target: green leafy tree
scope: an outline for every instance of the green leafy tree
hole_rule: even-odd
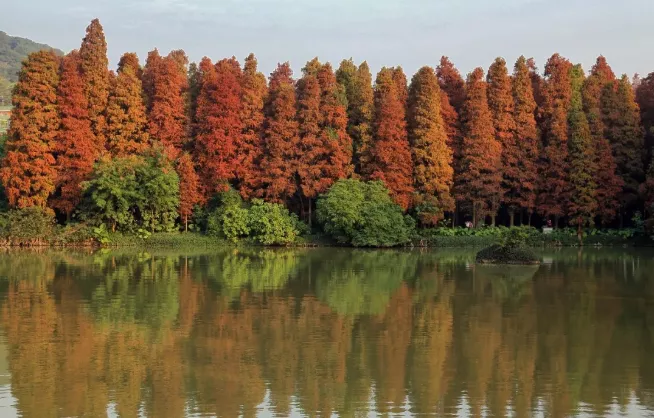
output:
[[[249,211],[249,225],[251,237],[257,242],[264,245],[284,245],[294,243],[303,231],[303,225],[299,220],[295,214],[291,214],[283,205],[279,204],[265,202],[259,199],[255,199]]]
[[[381,181],[365,182],[355,179],[339,180],[332,186],[328,192],[320,197],[317,203],[317,218],[323,226],[324,231],[341,244],[348,244],[364,247],[390,247],[400,245],[409,242],[414,232],[415,224],[412,218],[404,216],[402,208],[393,202],[388,190]]]
[[[129,231],[141,227],[153,232],[173,230],[179,204],[179,180],[172,164],[164,155],[156,153],[146,157],[129,156],[111,160],[107,158],[103,159],[96,165],[92,179],[83,184],[86,200],[86,216],[99,223],[104,223],[113,230]]]
[[[597,200],[596,196],[597,186],[594,177],[596,171],[595,164],[595,156],[593,146],[593,140],[589,124],[583,109],[581,89],[584,79],[583,69],[577,64],[572,70],[572,85],[573,91],[569,116],[569,129],[570,137],[568,141],[569,175],[570,197],[568,212],[571,224],[577,226],[580,239],[583,226],[592,224],[597,210]]]

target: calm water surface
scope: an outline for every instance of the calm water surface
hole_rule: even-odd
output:
[[[654,251],[627,249],[541,251],[541,267],[475,267],[473,251],[375,251],[319,249],[315,250],[231,250],[211,253],[139,252],[13,252],[0,254],[0,417],[47,417],[322,416],[357,417],[380,416],[654,416]]]

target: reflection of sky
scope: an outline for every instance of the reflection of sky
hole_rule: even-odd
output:
[[[324,61],[339,62],[342,58],[352,56],[357,61],[367,59],[375,72],[383,65],[402,65],[412,75],[421,65],[434,65],[442,54],[449,55],[465,74],[477,65],[486,67],[500,54],[512,63],[521,54],[535,57],[540,66],[555,51],[588,68],[598,54],[605,54],[617,73],[654,72],[654,55],[650,54],[649,29],[654,16],[654,5],[651,0],[497,0],[337,0],[328,1],[274,0],[87,0],[25,0],[6,2],[0,15],[0,29],[14,35],[27,37],[66,50],[77,48],[86,26],[93,17],[99,17],[104,24],[109,43],[111,60],[115,64],[122,52],[134,51],[144,58],[148,50],[157,47],[164,51],[182,48],[196,61],[206,54],[214,59],[235,55],[242,60],[251,51],[259,57],[262,70],[269,73],[278,61],[290,60],[296,71],[308,60],[317,55]]]

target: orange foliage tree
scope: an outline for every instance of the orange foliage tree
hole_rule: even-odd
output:
[[[521,181],[519,162],[520,155],[518,150],[519,146],[516,141],[516,125],[514,117],[514,102],[512,92],[512,86],[505,60],[498,57],[489,68],[487,77],[488,89],[488,104],[491,112],[496,138],[502,148],[501,169],[503,175],[502,184],[502,192],[499,199],[491,202],[491,211],[496,214],[499,209],[500,199],[505,203],[508,209],[510,220],[510,225],[513,226],[515,214],[520,208],[517,196],[517,190]]]
[[[416,191],[416,210],[422,223],[426,225],[434,225],[444,217],[444,212],[454,210],[454,201],[451,194],[451,190],[453,182],[452,152],[447,143],[447,130],[441,114],[441,104],[442,96],[438,81],[433,69],[429,67],[422,67],[412,79],[409,91],[409,106],[408,119],[409,137],[413,161],[413,178]]]
[[[202,74],[200,92],[197,101],[195,151],[200,175],[204,181],[203,189],[206,198],[210,197],[214,193],[226,190],[228,186],[228,181],[235,177],[235,167],[236,143],[242,132],[242,122],[240,116],[241,84],[241,67],[235,58],[221,60],[214,66],[208,58],[204,58],[200,64],[200,70]]]
[[[394,200],[398,204],[405,210],[409,208],[413,192],[412,179],[412,162],[406,127],[406,103],[402,101],[404,87],[396,83],[398,70],[391,68],[383,68],[378,74],[375,85],[375,96],[374,143],[371,149],[369,178],[383,181],[389,189]]]
[[[259,173],[259,165],[262,159],[263,145],[263,129],[264,115],[263,110],[267,92],[267,84],[265,76],[257,70],[257,61],[254,54],[250,54],[245,60],[241,83],[241,108],[242,132],[236,152],[236,172],[237,186],[242,196],[246,199],[252,197]]]
[[[58,104],[61,121],[61,125],[57,135],[55,149],[58,171],[56,184],[58,192],[51,201],[52,207],[69,216],[80,202],[82,193],[81,183],[89,179],[93,169],[93,165],[101,151],[94,139],[88,112],[88,103],[84,91],[84,83],[81,75],[80,58],[78,51],[74,51],[64,57],[61,68],[61,78],[58,89]]]
[[[59,81],[59,59],[52,51],[41,51],[29,55],[23,65],[14,92],[12,103],[11,120],[5,147],[6,154],[0,169],[0,178],[5,188],[5,192],[10,206],[21,208],[36,206],[46,208],[48,197],[55,191],[56,172],[54,152],[60,121],[57,106],[57,88]]]
[[[264,139],[264,156],[261,163],[261,173],[257,190],[257,194],[272,202],[287,202],[296,194],[298,187],[297,181],[299,142],[298,123],[296,117],[296,100],[295,83],[292,77],[292,71],[288,63],[278,65],[277,69],[271,74],[269,81],[269,91],[265,106]]]
[[[505,194],[504,198],[507,204],[513,204],[527,211],[530,225],[531,215],[535,208],[538,177],[537,165],[538,161],[538,144],[539,134],[535,117],[535,113],[537,106],[534,98],[533,87],[528,62],[524,57],[520,57],[515,64],[512,82],[512,89],[514,102],[515,142],[511,150],[503,151],[507,153],[511,152],[513,156],[512,161],[517,164],[511,167],[504,166],[505,185],[510,186],[505,190],[511,190],[510,195]]]
[[[555,220],[555,226],[558,226],[558,219],[566,214],[566,210],[568,198],[568,179],[566,163],[567,157],[568,123],[568,114],[570,109],[571,91],[571,77],[572,65],[569,61],[558,54],[554,54],[548,61],[545,68],[545,79],[542,86],[543,105],[541,109],[543,122],[544,136],[544,145],[541,157],[539,174],[540,180],[537,210],[544,216],[553,216]]]
[[[487,95],[487,84],[483,79],[484,73],[481,68],[477,68],[468,77],[466,88],[466,100],[462,114],[464,130],[461,157],[461,173],[456,191],[461,201],[468,202],[471,206],[474,226],[476,226],[486,212],[494,216],[492,209],[492,203],[499,200],[501,179],[501,145],[495,137],[492,116],[488,106]]]
[[[140,76],[140,68],[137,56],[132,53],[126,53],[120,60],[117,76],[112,81],[112,90],[110,95],[106,113],[107,129],[107,147],[114,156],[126,156],[136,154],[141,154],[148,148],[149,136],[146,130],[147,126],[147,120],[145,106],[143,100],[143,91]]]
[[[152,140],[160,142],[172,157],[181,151],[188,141],[188,115],[186,107],[186,96],[188,88],[187,71],[188,59],[183,51],[173,51],[168,56],[161,58],[156,50],[149,54],[143,76],[143,86],[146,96],[148,123],[148,131]]]
[[[189,217],[192,216],[194,207],[203,200],[199,190],[200,180],[195,170],[195,168],[189,153],[183,153],[177,161],[176,169],[180,181],[179,185],[180,201],[179,212],[186,232],[188,228]]]
[[[615,82],[615,76],[604,57],[600,56],[592,69],[589,77],[585,80],[582,90],[583,106],[592,136],[595,159],[594,164],[595,171],[594,175],[596,182],[596,197],[598,205],[597,212],[603,223],[610,223],[615,217],[619,209],[619,203],[618,196],[622,189],[623,182],[616,172],[617,168],[610,144],[605,135],[605,127],[602,119],[601,98],[604,89],[613,89]]]
[[[82,73],[84,80],[85,94],[89,105],[88,110],[92,128],[99,146],[104,146],[106,138],[105,136],[106,124],[105,116],[111,87],[110,74],[108,69],[107,46],[102,26],[97,18],[90,23],[86,30],[86,35],[81,44],[80,51]]]

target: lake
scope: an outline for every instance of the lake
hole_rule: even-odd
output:
[[[384,251],[340,249],[305,249],[295,250],[233,249],[203,253],[117,251],[16,251],[0,253],[0,417],[55,417],[312,416],[366,417],[371,416],[641,416],[654,414],[654,249],[596,249],[539,250],[543,265],[526,267],[475,266],[472,250]]]

